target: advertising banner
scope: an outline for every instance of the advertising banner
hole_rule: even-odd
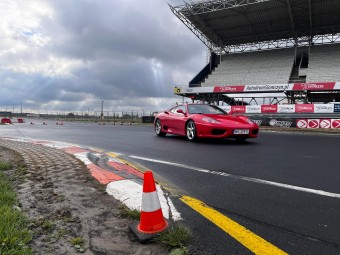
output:
[[[334,104],[334,112],[340,112],[340,104]]]
[[[314,113],[333,113],[334,111],[334,105],[332,104],[314,104]]]
[[[296,104],[295,107],[295,112],[298,113],[313,113],[314,111],[314,105],[312,104]]]
[[[261,92],[280,91],[284,91],[288,89],[289,87],[289,85],[287,84],[265,84],[263,85],[246,85],[244,89],[245,92]]]
[[[278,105],[278,113],[295,113],[295,106],[296,105],[292,104],[287,105],[289,104],[285,105]]]
[[[231,106],[219,106],[219,108],[220,108],[228,113],[231,111]]]
[[[331,125],[332,127],[330,128],[340,129],[340,119],[331,119]]]
[[[253,119],[252,117],[252,121],[256,123],[257,125],[262,126],[266,126],[266,124],[265,119],[258,119],[260,118]]]
[[[214,93],[236,93],[243,92],[245,87],[244,85],[237,85],[233,86],[215,86],[213,90]]]
[[[312,129],[319,128],[320,124],[320,119],[308,119],[308,127],[306,128]]]
[[[246,106],[231,106],[231,111],[234,113],[245,113],[246,111]]]
[[[320,128],[328,129],[331,128],[331,119],[320,119]]]
[[[320,91],[325,90],[333,90],[336,83],[334,82],[316,82],[314,83],[295,83],[292,90],[295,91],[302,91],[307,90],[311,91],[320,90]]]
[[[288,127],[286,128],[292,127],[296,127],[296,120],[294,119],[283,118],[277,119],[271,118],[273,119],[268,119],[268,125],[274,127]]]
[[[308,126],[308,120],[306,119],[297,119],[296,123],[296,127],[299,128],[307,128]]]
[[[249,105],[247,106],[246,107],[246,113],[261,113],[261,105]]]
[[[277,113],[278,106],[276,105],[261,105],[261,112],[264,113]]]

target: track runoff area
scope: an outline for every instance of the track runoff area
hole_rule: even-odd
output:
[[[340,101],[340,74],[337,70],[340,66],[340,27],[335,20],[340,10],[340,2],[331,0],[317,1],[298,0],[294,1],[256,0],[213,0],[211,1],[193,1],[177,6],[170,6],[171,11],[206,45],[210,52],[209,63],[186,85],[176,85],[173,93],[189,100],[225,105],[224,109],[229,112],[249,115],[260,125],[292,127],[316,129],[321,128],[340,129],[340,103],[332,103]],[[181,197],[182,201],[214,223],[250,250],[256,254],[286,254],[286,253],[222,214],[207,206],[202,202],[190,197]],[[318,191],[276,183],[264,183],[272,185],[339,198],[339,194],[327,194],[322,191]],[[257,104],[266,100],[270,103]],[[289,115],[289,119],[283,115]],[[209,171],[203,169],[197,171]]]

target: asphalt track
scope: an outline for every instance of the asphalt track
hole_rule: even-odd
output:
[[[233,140],[217,141],[210,140],[191,143],[182,138],[170,136],[164,138],[156,137],[151,126],[121,126],[74,123],[66,123],[60,127],[51,122],[47,125],[32,125],[26,124],[0,127],[0,136],[25,136],[30,138],[62,141],[100,148],[105,150],[122,153],[126,158],[135,161],[152,170],[181,189],[182,193],[200,200],[229,220],[236,222],[248,231],[279,249],[278,253],[272,252],[268,254],[340,254],[340,137],[335,135],[301,134],[262,132],[258,138],[244,143],[237,143]],[[218,218],[215,224],[180,200],[175,200],[176,205],[194,235],[194,241],[191,249],[194,254],[264,254],[265,246],[262,247],[262,252],[250,247],[248,243],[238,239],[228,229],[223,227],[224,218]],[[246,240],[253,239],[248,235]]]

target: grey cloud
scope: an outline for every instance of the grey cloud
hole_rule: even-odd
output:
[[[204,46],[171,12],[165,1],[145,0],[120,0],[106,1],[84,0],[50,0],[49,3],[54,10],[54,16],[46,17],[41,21],[40,32],[50,38],[49,43],[40,48],[35,48],[29,53],[7,55],[6,61],[13,63],[23,61],[39,61],[43,63],[48,61],[49,56],[55,56],[80,61],[78,65],[68,70],[68,75],[49,76],[43,73],[17,73],[0,69],[1,86],[0,90],[5,96],[6,100],[2,100],[0,104],[10,104],[15,101],[31,101],[46,104],[55,100],[65,102],[65,106],[58,107],[67,109],[69,105],[82,107],[82,103],[90,98],[95,101],[91,107],[98,107],[98,101],[105,100],[118,107],[155,107],[154,103],[149,102],[150,98],[160,98],[167,102],[176,98],[173,94],[174,79],[173,72],[182,73],[184,77],[194,76],[204,66]],[[170,4],[182,4],[182,1],[174,0]],[[184,85],[188,80],[182,81]]]

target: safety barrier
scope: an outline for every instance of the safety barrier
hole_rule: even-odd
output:
[[[12,124],[12,122],[10,118],[2,118],[1,121],[1,123],[6,124]]]
[[[320,128],[325,129],[340,129],[340,119],[324,118],[290,118],[260,117],[249,117],[260,126],[279,127],[286,127],[284,128],[294,127],[302,129],[305,128],[312,129],[316,129]]]

